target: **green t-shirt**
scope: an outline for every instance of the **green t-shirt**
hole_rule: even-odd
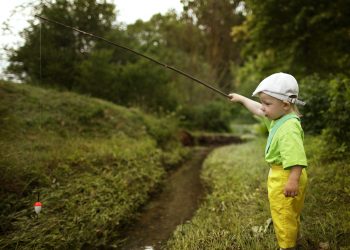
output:
[[[272,140],[268,151],[265,155],[265,159],[269,164],[274,165],[282,165],[285,170],[291,167],[296,165],[300,166],[307,167],[307,161],[303,143],[304,135],[301,125],[299,120],[295,118],[291,118],[283,123],[278,129],[275,134]],[[264,117],[264,121],[267,126],[269,132],[271,129],[278,120],[271,121]]]

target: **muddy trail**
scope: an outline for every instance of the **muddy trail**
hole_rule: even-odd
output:
[[[125,250],[148,249],[160,249],[175,229],[177,225],[181,224],[190,219],[196,210],[203,195],[203,189],[200,178],[200,174],[201,166],[205,158],[212,148],[207,147],[196,149],[191,159],[178,168],[175,172],[171,173],[161,193],[155,195],[152,199],[146,206],[138,221],[132,226],[126,229],[125,235],[127,236],[127,240],[121,249]]]
[[[224,141],[216,139],[215,142],[207,143],[203,143],[207,147],[199,147],[193,148],[194,152],[191,158],[175,171],[171,173],[167,179],[164,187],[161,192],[153,197],[143,210],[138,220],[131,226],[125,228],[124,233],[126,240],[121,248],[124,250],[156,249],[157,250],[162,248],[178,225],[182,224],[191,219],[198,207],[204,194],[200,176],[201,169],[203,162],[209,153],[217,146],[232,143],[242,142],[236,138],[229,140],[226,139]]]

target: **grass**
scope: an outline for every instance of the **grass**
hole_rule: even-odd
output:
[[[171,117],[158,118],[147,115],[135,109],[128,109],[100,100],[71,93],[39,88],[23,84],[0,83],[0,173],[0,212],[0,248],[37,249],[52,249],[110,247],[117,246],[120,240],[120,231],[123,225],[133,218],[140,206],[146,202],[150,194],[156,190],[162,182],[166,170],[180,163],[188,152],[182,149],[176,139],[177,128]],[[39,192],[43,205],[43,209],[39,217],[35,216],[33,206]]]
[[[270,216],[268,205],[266,182],[268,167],[263,159],[263,151],[265,139],[257,139],[244,144],[228,146],[217,149],[205,160],[202,176],[203,180],[207,187],[209,192],[193,219],[178,227],[167,244],[167,249],[277,249],[277,245],[273,231],[272,226],[267,227]],[[329,164],[324,164],[319,156],[320,139],[307,137],[306,146],[310,163],[308,170],[309,180],[309,186],[302,220],[303,228],[303,249],[318,249],[321,244],[326,249],[350,249],[350,212],[349,208],[350,200],[350,180],[349,176],[350,170],[347,162],[340,161]]]
[[[306,142],[306,149],[308,150],[310,163],[309,180],[309,190],[307,198],[307,204],[304,211],[305,218],[304,222],[305,232],[305,237],[311,245],[316,246],[321,243],[325,243],[330,246],[330,249],[350,249],[350,212],[349,208],[350,204],[350,169],[347,159],[330,162],[325,161],[323,156],[319,153],[325,142],[321,141],[321,138],[315,138],[310,138]]]

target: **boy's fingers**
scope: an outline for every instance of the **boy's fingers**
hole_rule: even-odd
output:
[[[296,192],[287,192],[285,191],[284,193],[285,197],[294,197],[298,195],[298,193]]]

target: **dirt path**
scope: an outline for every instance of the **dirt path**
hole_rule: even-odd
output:
[[[126,230],[125,234],[128,237],[124,245],[121,249],[125,250],[144,249],[148,250],[161,248],[171,235],[177,225],[181,224],[192,217],[198,206],[203,194],[203,190],[200,178],[200,172],[203,161],[212,148],[197,148],[190,160],[186,162],[174,172],[170,176],[162,192],[154,197],[149,203],[142,214],[139,220],[130,228]]]

